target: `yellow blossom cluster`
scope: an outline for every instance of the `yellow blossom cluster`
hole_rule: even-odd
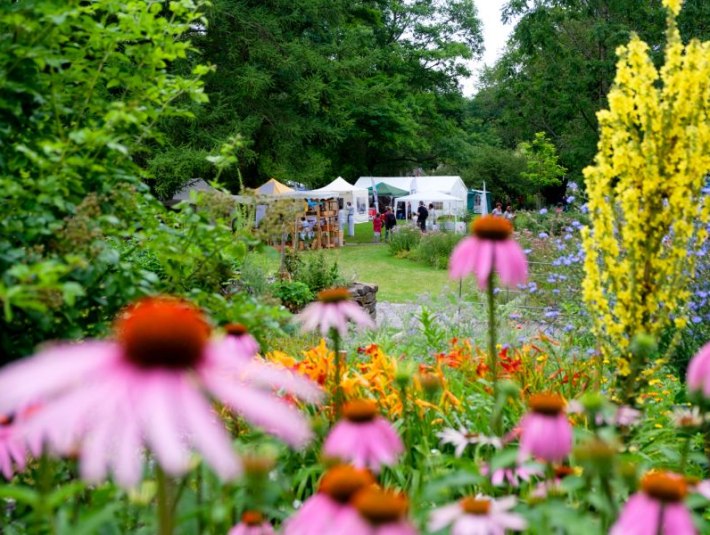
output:
[[[583,231],[583,244],[586,255],[583,294],[595,320],[595,327],[604,357],[618,357],[617,370],[633,380],[648,363],[634,364],[629,356],[629,346],[634,336],[642,331],[656,336],[672,322],[681,329],[686,323],[682,307],[689,297],[688,282],[694,271],[694,253],[707,237],[705,229],[710,216],[710,203],[701,195],[710,169],[710,43],[695,40],[683,46],[675,20],[682,0],[663,0],[669,12],[664,66],[657,70],[649,54],[649,46],[635,36],[628,45],[619,48],[616,78],[608,97],[609,109],[598,112],[600,139],[594,164],[584,170],[588,195],[591,225]]]
[[[377,344],[371,344],[359,350],[360,358],[349,358],[341,379],[341,384],[345,397],[349,399],[363,397],[374,398],[387,416],[396,418],[402,414],[402,393],[397,383],[397,371],[401,363],[395,358],[386,354]],[[297,359],[281,351],[268,352],[264,357],[266,361],[304,375],[324,387],[327,392],[334,392],[332,373],[335,353],[328,349],[325,339],[321,339],[318,345],[303,351],[303,358]],[[412,383],[407,392],[407,401],[420,412],[429,409],[439,412],[460,405],[460,401],[449,390],[447,381],[440,364],[433,366],[419,365],[419,372],[436,376],[440,388],[436,395],[436,399],[429,399],[419,379],[419,374],[414,374]]]

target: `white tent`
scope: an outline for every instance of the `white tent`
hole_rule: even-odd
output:
[[[329,184],[319,189],[313,190],[312,193],[327,192],[336,192],[339,197],[343,198],[345,203],[351,202],[355,210],[355,223],[367,222],[369,218],[368,214],[369,202],[367,189],[354,186],[349,183],[340,176]],[[304,192],[305,195],[312,192]]]
[[[458,198],[465,205],[467,201],[468,190],[462,179],[458,176],[423,176],[415,178],[412,182],[411,192],[415,193],[435,191],[444,193]]]
[[[464,213],[465,205],[464,201],[455,196],[436,191],[424,191],[401,197],[396,199],[396,203],[406,203],[405,207],[411,205],[411,211],[416,212],[420,200],[428,207],[429,203],[442,203],[442,209],[437,212],[441,215],[456,215],[460,216]]]

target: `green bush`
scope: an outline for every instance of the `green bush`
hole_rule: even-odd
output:
[[[303,307],[314,299],[315,295],[305,283],[297,281],[283,281],[274,285],[273,294],[279,298],[284,306],[294,313],[300,311]]]
[[[330,263],[326,257],[322,252],[302,254],[287,248],[285,256],[285,267],[290,276],[293,281],[304,283],[314,294],[327,288],[343,285],[345,282],[339,271],[337,261]]]
[[[414,253],[415,259],[439,269],[445,269],[448,265],[449,258],[454,248],[463,237],[463,235],[448,232],[444,233],[437,232],[427,234],[422,237]]]
[[[389,248],[390,254],[397,256],[402,256],[402,253],[408,253],[416,248],[421,238],[421,233],[418,229],[410,228],[400,228],[391,234],[389,244]]]

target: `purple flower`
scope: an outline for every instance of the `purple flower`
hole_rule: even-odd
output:
[[[539,214],[542,215],[544,215],[548,213],[548,209],[547,208],[543,208],[539,210]]]
[[[570,195],[570,196],[567,197],[566,201],[568,204],[572,204],[575,200],[575,196]]]
[[[549,234],[543,231],[538,234],[538,237],[541,239],[545,239],[549,237]]]
[[[554,394],[537,394],[530,396],[529,400],[530,410],[522,419],[520,423],[521,434],[519,452],[519,462],[531,455],[549,462],[561,462],[570,452],[572,448],[572,429],[564,410],[564,401],[561,396]]]

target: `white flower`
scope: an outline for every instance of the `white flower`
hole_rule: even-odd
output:
[[[469,445],[473,445],[477,444],[486,445],[490,445],[498,449],[502,447],[501,439],[497,437],[490,437],[476,433],[470,433],[463,429],[458,430],[451,428],[447,428],[437,434],[442,444],[452,444],[455,448],[455,453],[456,457],[461,457],[465,449]]]
[[[519,515],[509,512],[516,504],[515,496],[504,497],[496,500],[485,496],[479,495],[474,498],[469,497],[455,503],[436,509],[431,513],[427,527],[429,532],[434,532],[442,529],[447,526],[451,526],[451,535],[502,535],[507,530],[521,531],[526,529],[528,523]]]

